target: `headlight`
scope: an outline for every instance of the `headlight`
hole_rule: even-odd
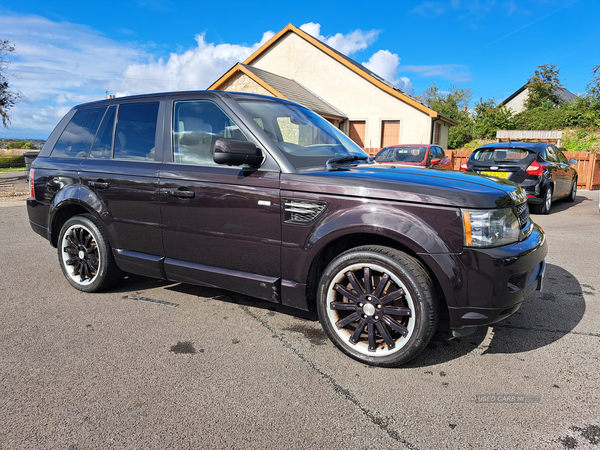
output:
[[[519,220],[514,208],[504,208],[497,210],[462,210],[463,223],[464,227],[464,245],[471,247],[495,247],[517,242],[520,235]]]

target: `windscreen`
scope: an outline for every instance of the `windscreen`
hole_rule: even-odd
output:
[[[285,103],[248,100],[237,101],[251,116],[267,135],[285,154],[289,161],[298,170],[305,170],[322,167],[326,165],[327,160],[334,157],[355,155],[367,157],[368,155],[348,137],[322,117],[305,108]]]
[[[374,159],[375,161],[380,163],[387,162],[417,163],[424,161],[427,151],[427,147],[417,146],[412,147],[391,147],[383,149]]]

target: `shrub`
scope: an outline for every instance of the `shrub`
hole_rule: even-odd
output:
[[[0,168],[25,167],[25,161],[23,156],[1,156],[0,159]]]

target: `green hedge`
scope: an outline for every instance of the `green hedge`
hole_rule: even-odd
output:
[[[24,156],[0,156],[0,168],[6,168],[21,167],[25,168],[25,161]]]

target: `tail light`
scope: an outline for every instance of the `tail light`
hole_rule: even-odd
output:
[[[535,161],[526,169],[526,173],[530,175],[539,176],[543,175],[544,171],[548,164],[540,163],[536,161]]]
[[[468,170],[468,166],[467,163],[464,163],[460,165],[460,171],[466,171]]]
[[[35,198],[34,182],[34,169],[32,168],[30,169],[29,178],[30,192],[30,196],[33,198]]]

